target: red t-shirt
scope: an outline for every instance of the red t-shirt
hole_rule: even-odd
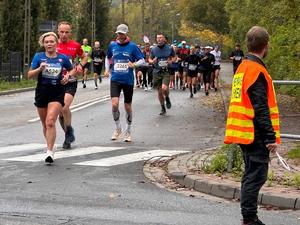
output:
[[[81,47],[81,46],[78,42],[71,40],[66,43],[60,42],[59,42],[57,46],[57,52],[63,54],[67,55],[69,59],[72,59],[72,62],[73,64],[77,56],[81,57],[85,54],[84,53]]]

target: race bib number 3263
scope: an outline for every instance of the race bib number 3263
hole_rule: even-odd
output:
[[[232,93],[231,102],[241,102],[242,98],[241,100],[242,94],[242,85],[244,74],[245,73],[237,73],[239,74],[235,74],[232,82]]]

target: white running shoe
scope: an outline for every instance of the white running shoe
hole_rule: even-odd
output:
[[[99,87],[95,86],[95,90],[99,89],[97,88]]]
[[[113,134],[111,138],[111,140],[116,140],[121,136],[122,132],[122,130],[120,129],[116,129]]]
[[[131,142],[131,132],[127,130],[124,132],[124,142]]]
[[[145,86],[144,91],[148,91],[148,87],[146,87]]]
[[[47,150],[46,154],[45,163],[46,163],[50,164],[54,162],[54,151]]]

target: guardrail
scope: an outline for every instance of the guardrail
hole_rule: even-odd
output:
[[[300,85],[300,81],[292,80],[273,80],[273,83],[277,85]],[[281,134],[280,136],[283,138],[295,139],[299,139],[300,141],[300,135],[292,134]]]

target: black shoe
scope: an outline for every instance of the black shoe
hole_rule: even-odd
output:
[[[206,90],[205,95],[208,96],[209,94],[208,90],[207,92]]]
[[[84,79],[82,79],[82,84],[84,84]]]
[[[63,144],[62,148],[65,149],[71,149],[71,143],[67,143],[66,140]]]
[[[184,85],[182,88],[182,91],[185,91],[186,89],[186,87]]]
[[[171,106],[171,102],[169,96],[168,96],[165,98],[166,102],[166,106],[169,110],[170,109],[172,105]]]
[[[74,128],[73,130],[72,126],[68,126],[66,129],[65,136],[65,142],[67,143],[71,143],[75,141]]]
[[[193,93],[190,93],[190,98],[193,98]]]
[[[193,89],[193,94],[196,94],[197,92],[197,90],[195,86]]]
[[[165,115],[166,114],[166,110],[165,107],[162,107],[161,111],[159,115]]]
[[[84,88],[86,88],[86,84],[84,82],[83,87]]]
[[[262,221],[257,218],[258,219],[252,220],[246,220],[244,219],[242,224],[245,225],[265,225]]]
[[[217,90],[219,89],[215,88],[215,92],[217,92]]]

